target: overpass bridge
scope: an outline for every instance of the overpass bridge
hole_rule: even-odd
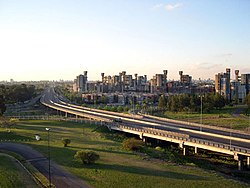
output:
[[[53,88],[49,88],[41,98],[40,101],[43,105],[56,110],[64,112],[66,114],[72,114],[76,116],[76,118],[81,117],[87,118],[99,121],[106,125],[110,130],[114,130],[138,135],[144,142],[148,138],[152,138],[169,142],[176,143],[183,149],[183,155],[186,155],[188,148],[193,147],[196,154],[199,149],[203,149],[219,153],[230,155],[234,157],[234,159],[238,161],[238,169],[241,170],[246,162],[247,167],[250,168],[250,134],[240,131],[198,124],[194,124],[152,116],[142,114],[140,115],[132,115],[106,111],[95,109],[78,106],[65,101],[62,97],[56,94]],[[118,119],[121,121],[114,121],[114,119]]]

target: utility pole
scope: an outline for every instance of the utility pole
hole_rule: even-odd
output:
[[[50,161],[50,128],[45,128],[48,133],[48,157],[49,167],[48,165],[49,169],[49,187],[51,187],[51,170],[50,166],[51,168]]]

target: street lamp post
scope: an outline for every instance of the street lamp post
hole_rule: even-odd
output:
[[[203,118],[202,120],[202,114],[203,110],[202,112],[203,108],[203,99],[202,101],[203,96],[201,95],[200,94],[201,102],[201,110],[200,123],[201,124],[200,127],[200,131],[202,131],[202,126],[203,120],[202,122]]]
[[[48,157],[49,167],[48,165],[49,169],[49,187],[51,187],[51,172],[50,165],[51,167],[50,162],[50,128],[45,128],[48,133]]]
[[[232,126],[231,124],[230,135],[230,150],[232,150]]]
[[[248,113],[249,121],[248,132],[250,132],[250,112]]]

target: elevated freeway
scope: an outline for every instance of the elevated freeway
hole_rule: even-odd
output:
[[[186,154],[188,147],[194,147],[197,153],[199,148],[225,154],[232,155],[237,161],[240,170],[245,162],[249,168],[250,166],[250,134],[241,131],[222,128],[200,124],[191,123],[156,117],[144,114],[136,115],[131,115],[118,113],[83,107],[72,104],[61,96],[56,94],[53,88],[49,88],[41,97],[41,103],[50,108],[64,112],[67,114],[72,114],[77,116],[75,117],[83,117],[97,120],[102,122],[111,129],[119,131],[126,132],[138,135],[145,141],[148,138],[153,138],[170,142],[178,143],[183,149],[183,154]],[[120,121],[113,121],[118,120]]]

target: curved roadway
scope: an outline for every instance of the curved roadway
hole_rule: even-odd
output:
[[[26,145],[13,143],[0,143],[0,150],[4,150],[14,152],[20,155],[27,161],[28,161],[39,171],[46,177],[48,178],[49,174],[48,167],[48,160],[39,152]],[[73,175],[52,161],[51,162],[51,180],[54,185],[59,188],[90,188],[83,180]]]
[[[97,116],[107,118],[111,120],[111,121],[116,118],[122,118],[122,123],[128,125],[132,126],[147,127],[154,128],[160,130],[165,130],[185,134],[189,134],[190,138],[201,139],[209,141],[216,142],[223,144],[240,147],[245,148],[250,150],[250,135],[243,132],[231,130],[227,129],[221,130],[215,127],[210,126],[202,127],[202,131],[200,131],[200,127],[195,126],[183,123],[171,122],[164,120],[158,120],[160,119],[146,117],[142,118],[128,117],[119,113],[115,113],[104,111],[100,111],[95,109],[91,109],[79,106],[74,105],[64,101],[66,100],[62,96],[58,96],[55,92],[53,88],[49,88],[42,97],[41,101],[54,107],[63,110],[70,112],[79,114],[79,113]]]

